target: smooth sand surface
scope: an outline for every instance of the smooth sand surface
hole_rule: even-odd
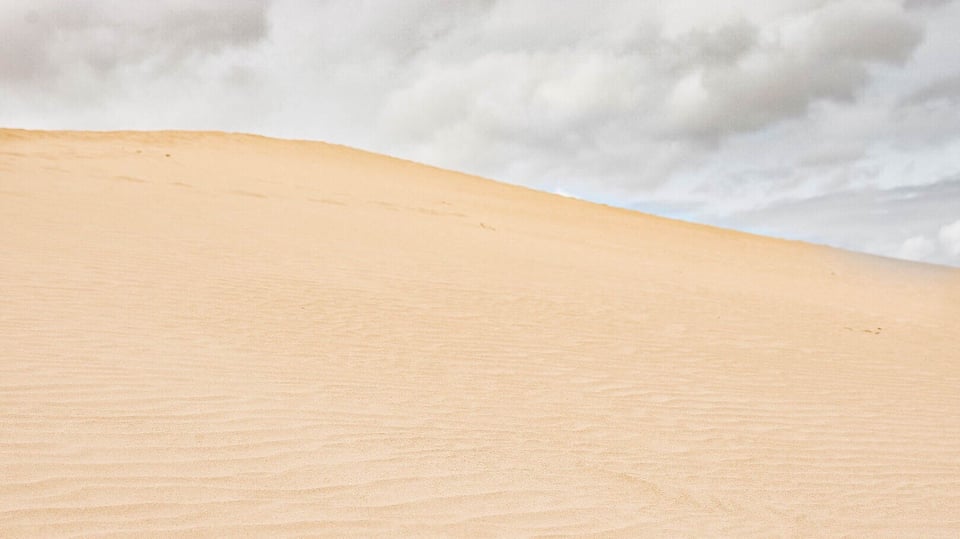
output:
[[[332,145],[210,133],[54,133],[0,129],[0,537],[85,536],[361,536],[400,537],[653,536],[960,536],[960,270],[871,257],[678,222],[564,198]]]

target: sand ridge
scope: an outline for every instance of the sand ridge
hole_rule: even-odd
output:
[[[860,255],[663,219],[551,195],[338,146],[237,134],[178,132],[43,132],[0,130],[0,487],[0,536],[574,536],[958,536],[960,522],[960,270]]]

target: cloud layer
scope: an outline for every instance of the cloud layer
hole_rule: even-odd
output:
[[[540,0],[478,0],[447,3],[407,0],[162,1],[138,5],[102,1],[12,1],[0,6],[0,124],[44,128],[198,128],[252,131],[271,135],[329,140],[577,196],[702,221],[812,240],[882,254],[960,265],[954,225],[960,218],[960,192],[953,188],[960,170],[960,62],[954,48],[960,5],[946,0],[618,1],[563,3]]]

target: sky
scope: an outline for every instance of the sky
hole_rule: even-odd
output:
[[[960,0],[688,0],[574,1],[552,0],[157,0],[150,2],[91,0],[4,0],[0,5],[0,126],[45,129],[193,129],[238,131],[343,144],[566,195],[671,217],[900,258],[960,267]]]

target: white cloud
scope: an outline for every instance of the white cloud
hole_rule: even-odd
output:
[[[939,241],[944,251],[952,257],[960,257],[960,220],[951,224],[941,227],[938,234]]]
[[[936,248],[936,244],[931,240],[924,236],[914,236],[904,241],[897,252],[897,256],[904,259],[920,261],[925,259],[935,252]]]

